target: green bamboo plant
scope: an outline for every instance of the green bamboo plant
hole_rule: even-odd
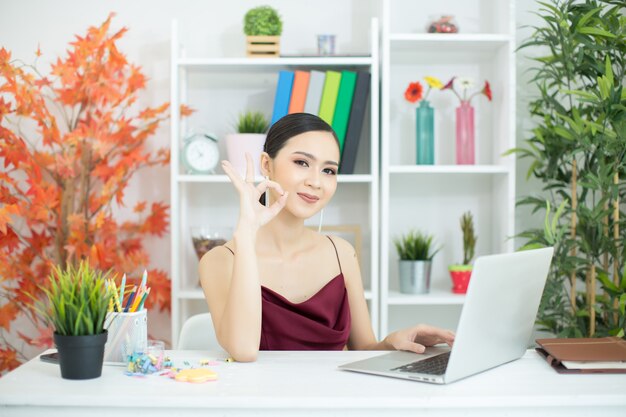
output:
[[[65,269],[55,265],[50,275],[50,283],[49,288],[41,286],[41,290],[45,293],[45,301],[35,300],[35,308],[44,320],[54,327],[56,333],[67,336],[96,335],[104,331],[104,324],[110,301],[114,295],[112,290],[107,287],[106,282],[109,272],[105,273],[91,268],[86,260],[82,262],[76,267],[69,263]]]
[[[624,335],[626,320],[625,219],[621,204],[625,195],[626,139],[626,19],[623,1],[607,0],[555,0],[540,3],[541,26],[533,27],[534,33],[519,49],[531,47],[547,55],[534,57],[533,80],[540,94],[530,105],[529,111],[536,124],[522,148],[510,150],[532,160],[526,178],[533,176],[543,183],[542,194],[524,197],[517,204],[530,206],[533,212],[546,210],[544,228],[525,231],[519,235],[528,240],[523,249],[555,245],[555,253],[538,315],[538,322],[544,329],[562,337]]]
[[[415,230],[411,230],[405,235],[403,235],[399,238],[394,239],[394,243],[399,256],[401,260],[410,260],[415,261],[419,260],[424,261],[432,261],[433,257],[439,252],[440,248],[434,250],[433,246],[434,236]]]

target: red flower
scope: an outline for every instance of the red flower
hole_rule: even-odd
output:
[[[410,83],[406,91],[405,92],[405,96],[406,100],[412,103],[414,103],[418,101],[422,98],[423,91],[423,87],[420,82],[412,82],[414,83]]]
[[[452,77],[441,89],[441,90],[452,89],[453,87],[453,83],[456,77]]]
[[[489,82],[486,79],[482,92],[488,99],[490,101],[492,101],[492,93]]]

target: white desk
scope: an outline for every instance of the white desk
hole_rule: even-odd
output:
[[[340,364],[380,354],[382,352],[261,352],[256,363],[221,363],[213,368],[219,375],[219,380],[200,384],[183,383],[161,376],[135,378],[124,375],[123,368],[105,366],[101,378],[83,381],[62,380],[57,365],[45,363],[36,358],[0,379],[0,416],[129,416],[142,415],[176,417],[184,415],[260,415],[283,416],[318,415],[353,416],[407,415],[530,416],[576,416],[581,415],[626,416],[626,375],[559,375],[530,350],[522,359],[445,386],[340,371],[335,368]],[[169,352],[176,365],[185,360],[195,366],[204,358],[225,358],[225,356],[192,351]]]

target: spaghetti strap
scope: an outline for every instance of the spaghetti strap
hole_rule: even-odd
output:
[[[226,245],[222,245],[223,247],[227,249],[234,255],[234,251],[227,246]]]
[[[342,270],[340,261],[337,249],[335,244],[331,238],[327,235],[325,236],[329,239],[333,246],[335,251],[338,263],[340,269],[340,273],[342,273]]]

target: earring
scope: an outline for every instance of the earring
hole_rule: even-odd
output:
[[[320,212],[320,218],[318,228],[318,233],[321,233],[323,220],[324,209],[323,208]]]
[[[267,188],[265,192],[265,206],[268,207],[269,207],[269,188]],[[265,178],[266,181],[269,181],[269,176],[266,175]]]

